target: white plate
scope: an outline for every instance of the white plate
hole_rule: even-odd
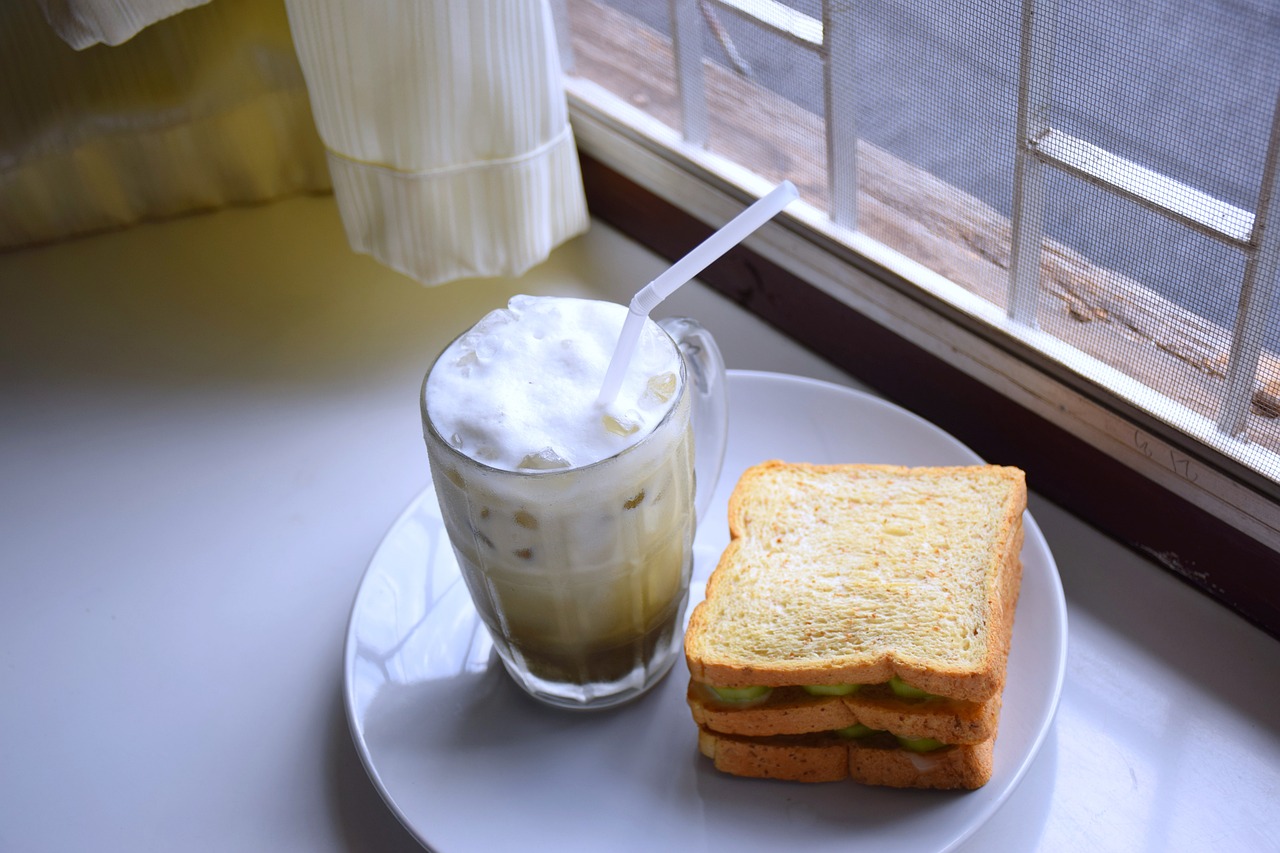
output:
[[[876,789],[849,782],[812,785],[735,778],[718,773],[697,753],[695,728],[684,700],[687,679],[683,664],[642,699],[617,709],[585,714],[548,708],[525,696],[506,676],[470,603],[440,521],[434,493],[428,488],[397,520],[374,555],[354,602],[345,645],[345,700],[354,740],[372,780],[392,810],[421,843],[440,853],[499,850],[686,851],[847,850],[938,851],[952,849],[987,820],[1018,783],[1045,738],[1057,706],[1066,659],[1066,610],[1060,579],[1042,534],[1029,513],[1025,518],[1024,572],[991,781],[979,791],[960,793]],[[694,600],[727,542],[727,497],[742,470],[768,458],[819,463],[859,461],[919,465],[977,463],[976,455],[940,429],[884,401],[825,382],[775,374],[730,371],[730,434],[722,479],[695,541]]]

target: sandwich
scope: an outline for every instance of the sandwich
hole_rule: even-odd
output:
[[[705,599],[692,613],[683,645],[691,679],[686,697],[698,730],[698,748],[720,770],[734,775],[812,782],[852,779],[866,784],[917,788],[974,789],[989,781],[1021,574],[1022,517],[1027,503],[1024,472],[1005,466],[921,467],[793,464],[771,460],[743,473],[729,502],[730,542],[708,581]]]

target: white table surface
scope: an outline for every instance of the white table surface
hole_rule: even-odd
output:
[[[662,268],[662,262],[600,224],[519,280],[476,280],[428,290],[348,250],[331,198],[319,197],[200,215],[0,256],[0,851],[408,851],[420,849],[384,805],[357,758],[341,705],[341,647],[349,609],[367,561],[391,522],[428,481],[416,402],[422,373],[445,341],[516,292],[588,295],[624,301]],[[1038,496],[1030,505],[1057,559],[1069,605],[1070,645],[1066,683],[1054,731],[1018,790],[963,850],[1128,851],[1280,850],[1280,643]],[[800,374],[858,387],[856,382],[695,283],[665,302],[660,313],[695,315],[716,333],[730,367]]]

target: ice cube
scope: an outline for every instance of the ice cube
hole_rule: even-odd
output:
[[[671,371],[649,377],[641,402],[648,403],[665,403],[669,401],[675,392],[677,384],[677,375]]]
[[[639,430],[640,426],[639,419],[636,413],[630,411],[625,414],[618,416],[611,414],[602,415],[602,423],[608,432],[625,437],[633,434]]]
[[[510,310],[502,308],[490,311],[473,326],[471,333],[482,336],[502,326],[509,324],[515,320],[515,314]]]
[[[470,375],[470,370],[472,365],[476,364],[479,360],[474,350],[468,349],[462,352],[453,362],[453,366],[457,368],[460,375],[465,377]]]
[[[551,470],[571,467],[569,461],[562,457],[551,446],[534,453],[528,454],[520,461],[518,468],[528,470]]]

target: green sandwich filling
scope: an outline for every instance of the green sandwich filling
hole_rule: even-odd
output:
[[[856,740],[867,746],[879,748],[900,748],[917,753],[929,753],[948,747],[946,743],[932,738],[899,736],[858,723],[832,732],[843,740]],[[876,684],[801,685],[800,689],[810,695],[819,697],[852,695],[865,690],[883,695],[890,694],[898,698],[920,702],[945,698],[908,684],[895,676],[887,682]],[[745,708],[758,705],[768,700],[775,693],[775,688],[759,685],[740,687],[720,687],[703,684],[719,703]],[[776,688],[780,690],[791,690],[795,688]]]
[[[880,689],[886,688],[899,698],[923,701],[944,698],[908,684],[895,676],[887,682],[872,685],[854,684],[802,685],[801,689],[813,696],[838,696],[853,695],[865,688]],[[772,695],[774,688],[765,686],[724,687],[704,685],[720,702],[727,704],[753,705],[764,701]]]

